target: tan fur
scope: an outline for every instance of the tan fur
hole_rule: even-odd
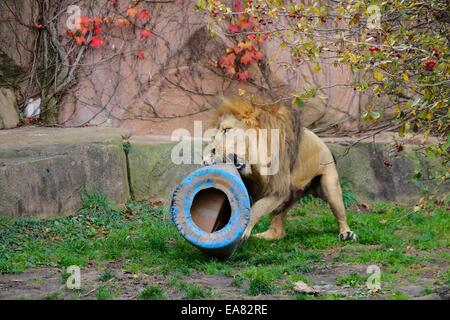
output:
[[[279,103],[256,105],[250,101],[241,99],[226,99],[220,107],[216,110],[214,120],[219,132],[228,129],[279,129],[281,139],[279,169],[278,173],[274,175],[261,175],[261,166],[257,163],[243,170],[241,174],[248,188],[254,203],[251,210],[251,220],[244,237],[248,237],[253,227],[265,213],[271,213],[272,221],[269,230],[257,236],[270,240],[282,238],[285,234],[284,220],[287,213],[293,204],[301,197],[309,193],[314,193],[326,198],[338,222],[341,239],[356,238],[347,225],[339,180],[332,154],[324,143],[315,134],[301,126],[301,115],[297,109],[287,107]],[[212,143],[212,148],[216,150],[222,145],[216,137]],[[226,154],[227,150],[218,150]]]

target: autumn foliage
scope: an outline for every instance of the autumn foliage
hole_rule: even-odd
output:
[[[134,6],[130,6],[124,16],[87,17],[83,16],[75,18],[74,24],[79,27],[67,32],[67,35],[79,46],[87,45],[93,48],[99,48],[104,47],[108,40],[104,34],[104,29],[121,28],[137,28],[137,38],[142,41],[144,41],[151,38],[152,33],[146,26],[151,18],[147,9]],[[135,56],[140,59],[144,59],[145,57],[143,50],[136,50]],[[114,0],[109,1],[109,5],[114,6],[117,2]]]
[[[241,81],[248,80],[251,74],[250,70],[251,66],[263,60],[263,54],[261,50],[261,47],[268,38],[268,35],[261,33],[262,29],[260,23],[247,15],[243,14],[231,19],[228,28],[229,36],[237,43],[235,47],[231,48],[227,48],[226,52],[221,58],[219,64],[223,69],[227,75]],[[243,8],[241,5],[241,1],[234,1],[234,12],[238,13],[243,12]]]
[[[361,119],[369,123],[376,133],[396,130],[401,138],[411,137],[419,134],[426,138],[430,136],[438,137],[438,143],[427,145],[423,152],[428,156],[438,156],[447,167],[450,162],[450,37],[450,2],[446,0],[420,1],[393,0],[378,2],[367,0],[320,1],[274,1],[236,0],[232,1],[198,0],[196,9],[209,15],[237,46],[228,49],[220,61],[220,66],[228,75],[242,81],[252,78],[252,64],[268,64],[261,47],[267,39],[276,40],[282,50],[291,55],[290,61],[283,62],[284,67],[294,69],[305,62],[309,63],[313,72],[320,73],[323,59],[335,67],[344,66],[350,69],[354,75],[347,84],[340,84],[374,98],[373,104],[365,106],[366,110],[361,112]],[[327,90],[315,83],[307,83],[301,92],[292,92],[291,100],[300,107],[305,108],[305,100],[326,95]],[[444,180],[450,178],[450,169],[438,175]]]

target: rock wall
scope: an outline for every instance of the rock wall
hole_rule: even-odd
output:
[[[152,200],[168,202],[175,187],[187,173],[195,169],[196,165],[176,165],[172,163],[171,158],[173,143],[149,136],[131,136],[129,130],[97,128],[69,129],[28,128],[0,131],[0,213],[9,216],[26,216],[47,217],[74,213],[81,205],[80,188],[95,189],[105,194],[110,200],[120,205],[132,199],[146,202]],[[436,164],[417,156],[412,147],[407,147],[402,157],[396,157],[390,145],[383,142],[362,142],[348,149],[348,142],[341,141],[328,144],[337,158],[339,177],[347,180],[360,203],[369,203],[376,200],[387,200],[407,204],[415,204],[426,187],[433,192],[448,192],[448,185],[439,188],[429,181],[417,186],[413,181],[413,176],[416,170],[425,171],[436,168]]]
[[[13,90],[6,88],[0,87],[0,129],[9,129],[14,128],[18,125],[19,121],[16,98]]]

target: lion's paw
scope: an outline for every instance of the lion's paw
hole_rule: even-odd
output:
[[[246,241],[247,241],[251,234],[251,229],[249,230],[250,229],[246,229],[244,233],[241,237],[240,242],[240,244],[242,244]]]
[[[268,231],[256,234],[255,237],[269,241],[277,240],[281,239],[285,237],[285,233],[279,234],[281,233],[275,233],[268,230]]]
[[[355,241],[357,240],[357,236],[354,232],[350,231],[346,231],[348,232],[341,233],[339,236],[339,239],[342,241],[349,241],[347,240]]]

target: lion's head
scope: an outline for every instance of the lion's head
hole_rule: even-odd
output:
[[[204,160],[204,164],[209,165],[217,163],[233,163],[244,177],[252,177],[259,180],[263,185],[277,183],[287,184],[287,177],[297,157],[301,129],[300,116],[299,112],[280,103],[273,103],[257,104],[248,100],[232,98],[234,99],[224,99],[223,103],[215,110],[214,121],[216,132],[209,146],[209,151]],[[276,189],[286,189],[278,185]]]

